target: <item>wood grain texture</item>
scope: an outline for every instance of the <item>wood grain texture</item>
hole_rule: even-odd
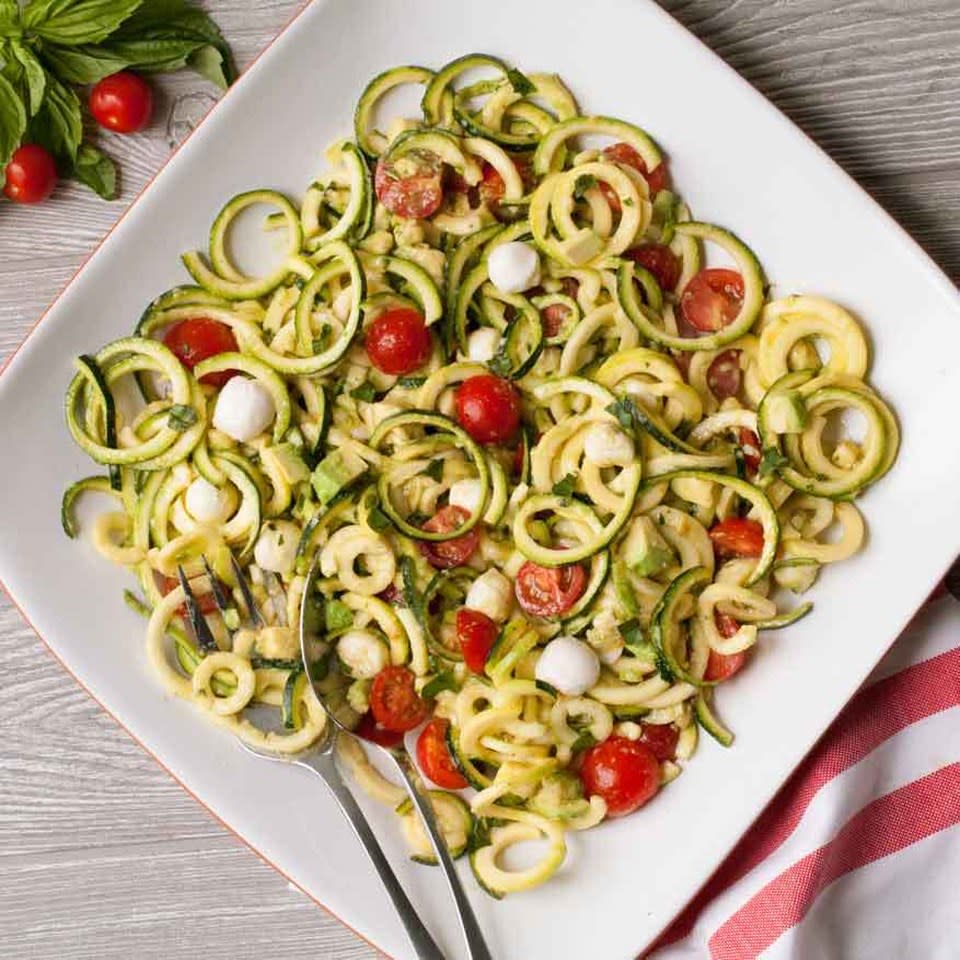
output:
[[[28,960],[76,960],[138,957],[143,960],[185,960],[269,956],[272,960],[308,956],[338,960],[360,960],[378,955],[275,875],[186,795],[70,680],[5,600],[0,603],[0,670],[5,678],[0,715],[0,956]],[[919,240],[953,279],[960,280],[960,4],[955,0],[683,0],[661,0],[662,5],[752,82],[860,181]],[[109,205],[71,184],[59,190],[56,202],[33,209],[0,206],[0,359],[7,356],[169,152],[178,132],[166,129],[172,107],[198,112],[211,91],[203,82],[187,74],[161,79],[157,121],[143,135],[103,138],[123,169],[122,199]],[[211,0],[208,4],[244,66],[294,13],[298,0]]]

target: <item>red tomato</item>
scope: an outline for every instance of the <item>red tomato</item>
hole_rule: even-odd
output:
[[[735,635],[740,628],[740,624],[734,617],[716,610],[714,616],[716,626],[719,633],[725,638],[729,638]]]
[[[377,596],[385,602],[395,606],[406,606],[403,596],[402,591],[398,589],[392,582],[382,591]]]
[[[377,164],[375,172],[375,191],[380,202],[391,212],[401,217],[419,219],[427,218],[437,211],[443,201],[442,176],[442,167],[437,159],[420,153],[419,164],[413,173],[405,176],[399,176],[392,165],[382,159]],[[403,160],[414,160],[414,156],[408,153]]]
[[[492,374],[479,374],[464,381],[457,391],[456,398],[457,419],[462,427],[480,444],[495,444],[507,442],[515,435],[520,423],[520,398],[514,387],[506,380]]]
[[[642,732],[638,742],[642,743],[650,749],[658,761],[674,760],[679,736],[679,731],[673,724],[655,724],[641,723]]]
[[[746,653],[740,652],[729,655],[723,655],[711,649],[709,656],[704,679],[713,682],[721,682],[727,680],[739,671],[745,663]]]
[[[631,813],[649,801],[658,791],[660,784],[660,767],[656,756],[646,744],[619,736],[614,736],[588,749],[584,754],[580,774],[587,796],[600,795],[606,802],[608,816],[614,817]]]
[[[405,666],[387,666],[375,677],[370,692],[370,709],[376,722],[387,731],[402,733],[415,728],[425,719],[428,713],[428,706],[416,692],[414,683],[415,679],[414,674]]]
[[[742,376],[739,361],[740,350],[725,350],[716,356],[709,366],[706,377],[708,387],[719,401],[738,395],[741,386]]]
[[[238,345],[230,327],[218,321],[203,316],[180,321],[169,328],[164,336],[164,343],[188,369],[192,370],[198,363],[218,354],[238,351]],[[221,388],[237,371],[223,371],[208,374],[201,378],[202,383]]]
[[[587,584],[587,574],[581,564],[568,564],[550,569],[527,560],[518,571],[515,583],[515,594],[524,611],[535,616],[547,617],[561,615],[571,608],[583,594]]]
[[[457,611],[456,620],[457,636],[466,665],[473,673],[482,674],[488,655],[498,636],[499,628],[493,620],[481,612],[466,607]]]
[[[37,144],[24,144],[15,151],[6,167],[4,193],[12,201],[27,204],[43,201],[51,195],[57,183],[57,171],[53,157],[45,148]]]
[[[376,721],[372,713],[366,712],[360,719],[353,732],[361,738],[388,748],[399,746],[403,740],[403,733],[387,730]]]
[[[449,723],[447,719],[434,718],[424,728],[418,738],[416,748],[417,762],[426,776],[439,787],[451,790],[463,789],[468,786],[468,782],[456,767],[448,749],[446,734]]]
[[[101,127],[119,133],[137,132],[148,124],[152,113],[152,95],[150,87],[142,77],[129,71],[122,71],[101,79],[93,88],[89,98],[90,112]]]
[[[745,518],[731,517],[715,524],[709,531],[714,550],[719,558],[726,559],[733,557],[759,557],[763,550],[764,544],[763,527],[759,522]]]
[[[759,437],[755,432],[745,428],[740,428],[738,437],[740,446],[743,452],[745,464],[749,472],[756,473],[759,468],[761,457],[761,443]]]
[[[662,162],[652,171],[648,171],[645,162],[636,150],[628,144],[619,142],[606,147],[603,151],[604,158],[610,161],[631,167],[641,173],[648,184],[650,195],[653,196],[667,186],[668,180],[666,165]]]
[[[201,613],[205,615],[210,614],[218,610],[215,598],[212,592],[201,594],[195,592],[198,606]],[[159,581],[158,586],[163,596],[167,595],[180,585],[179,579],[165,576],[161,574],[155,574]],[[177,614],[186,619],[188,614],[185,602],[177,608]]]
[[[624,256],[645,268],[653,275],[662,290],[671,292],[675,287],[681,274],[681,265],[679,259],[668,246],[661,244],[647,244],[627,251]]]
[[[679,305],[681,318],[693,329],[700,332],[715,332],[730,324],[739,313],[744,294],[743,280],[740,274],[733,270],[718,268],[709,268],[700,271],[689,281],[681,296]]]
[[[459,566],[466,562],[479,544],[479,529],[475,527],[462,536],[447,541],[418,541],[419,549],[434,568],[447,569]],[[443,507],[421,527],[430,532],[450,532],[463,524],[470,516],[468,511],[458,506],[448,505]]]
[[[409,374],[425,363],[429,358],[432,347],[431,337],[423,316],[416,311],[408,308],[397,308],[388,310],[375,319],[366,332],[365,345],[368,356],[375,367],[385,373],[398,376]]]
[[[495,167],[483,160],[482,165],[482,179],[479,185],[479,192],[481,199],[489,206],[495,209],[505,192],[505,182]]]

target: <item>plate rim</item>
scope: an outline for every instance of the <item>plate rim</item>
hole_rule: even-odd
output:
[[[839,174],[846,192],[856,194],[867,210],[907,249],[938,291],[960,310],[960,290],[936,261],[896,218],[808,133],[704,41],[653,0],[642,0],[644,6],[672,31],[686,37],[714,67],[722,69],[739,88],[742,96],[764,110],[780,127],[801,138],[807,148],[828,165],[834,175]],[[238,75],[236,80],[209,108],[185,138],[172,149],[46,307],[0,366],[0,379],[67,293],[96,259],[111,236],[135,210],[171,162],[225,101],[246,81],[261,60],[298,22],[311,7],[325,4],[328,0],[302,0],[282,26]],[[107,716],[210,816],[277,873],[351,933],[390,960],[395,960],[382,946],[359,931],[288,874],[236,828],[223,819],[109,709],[79,677],[34,624],[1,576],[0,589],[52,658]],[[756,815],[760,817],[790,777],[896,641],[924,603],[905,614],[890,642],[876,649],[847,698],[823,729],[814,730],[796,763],[768,793]],[[755,821],[755,817],[742,833],[733,838],[683,904],[638,946],[637,954],[641,956],[658,944],[662,936],[700,893]],[[955,561],[952,557],[943,562],[937,579],[930,586],[931,591]]]

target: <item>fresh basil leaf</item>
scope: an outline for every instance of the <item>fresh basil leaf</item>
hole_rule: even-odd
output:
[[[391,525],[391,521],[379,506],[375,506],[368,512],[368,524],[374,531],[379,532],[387,528]]]
[[[456,678],[452,671],[446,671],[438,674],[426,683],[420,692],[421,697],[425,699],[434,699],[441,692],[447,690],[455,690],[457,686]]]
[[[40,50],[40,57],[47,68],[65,82],[84,85],[95,84],[105,77],[122,70],[130,65],[128,61],[111,53],[102,47],[92,46],[69,47],[52,44],[44,44]]]
[[[123,23],[111,40],[118,42],[130,40],[184,40],[191,39],[197,41],[192,56],[197,58],[196,62],[189,59],[187,65],[220,86],[228,85],[236,76],[229,48],[216,24],[204,11],[192,6],[185,0],[143,0],[134,14]],[[216,64],[210,54],[199,52],[206,46],[213,47],[220,55],[220,62]]]
[[[789,463],[789,459],[774,447],[768,447],[763,450],[758,470],[759,476],[764,477],[777,472],[779,468]]]
[[[444,461],[438,458],[430,461],[427,467],[421,473],[438,482],[442,481],[444,468]]]
[[[26,128],[27,118],[26,108],[20,95],[8,79],[0,73],[0,186],[4,182],[6,166],[12,154],[19,145]]]
[[[514,68],[507,69],[507,78],[515,92],[523,96],[536,92],[536,86],[520,71]]]
[[[573,195],[575,199],[582,199],[587,191],[598,186],[597,178],[591,174],[582,174],[577,177],[574,183]]]
[[[22,9],[22,20],[24,28],[42,39],[54,43],[69,45],[96,43],[110,36],[140,5],[143,0],[31,0]]]
[[[365,382],[350,391],[350,396],[355,399],[365,402],[373,402],[376,397],[376,389],[371,382]]]
[[[46,85],[46,72],[31,48],[18,39],[12,39],[9,45],[10,52],[13,57],[22,67],[28,95],[30,116],[36,115],[43,101]]]
[[[488,369],[493,373],[501,377],[508,377],[513,368],[513,364],[509,357],[501,349],[487,364]]]
[[[399,377],[396,384],[404,388],[418,388],[426,382],[426,377],[420,376],[411,376],[407,377]]]
[[[335,600],[329,600],[324,607],[324,613],[325,627],[328,632],[339,631],[349,628],[353,623],[353,612],[346,604],[341,601]]]
[[[180,404],[175,404],[170,407],[168,421],[168,426],[177,431],[184,432],[197,422],[197,414],[192,406]]]
[[[102,55],[122,61],[142,72],[167,72],[180,69],[187,65],[190,56],[203,42],[195,38],[147,38],[139,40],[115,40],[111,37],[101,45],[84,48],[91,54]]]
[[[632,398],[626,396],[619,399],[613,404],[609,405],[605,410],[614,416],[625,430],[632,433],[641,421],[635,403]]]
[[[194,50],[187,59],[187,65],[195,71],[221,89],[225,89],[229,86],[228,73],[228,67],[225,61],[225,55],[215,46],[207,44]]]
[[[46,91],[42,106],[31,126],[31,136],[48,148],[54,155],[67,158],[71,163],[75,162],[83,133],[80,102],[74,91],[62,83],[54,75],[47,74]]]
[[[17,0],[0,0],[0,36],[11,36],[15,35],[19,32],[20,8]]]
[[[104,199],[111,200],[116,197],[117,172],[114,162],[108,157],[96,148],[84,143],[80,146],[72,172],[73,177],[87,186]]]
[[[576,483],[576,476],[572,474],[567,474],[559,481],[553,485],[552,494],[563,497],[571,497],[574,491]]]

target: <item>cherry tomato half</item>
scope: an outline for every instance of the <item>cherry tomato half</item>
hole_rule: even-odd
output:
[[[720,559],[728,559],[732,557],[759,557],[763,551],[764,543],[763,527],[759,522],[745,518],[731,517],[713,525],[708,532],[715,552]]]
[[[51,154],[39,144],[24,144],[15,151],[6,167],[4,193],[12,201],[27,204],[41,202],[49,197],[55,188],[58,177],[55,163]]]
[[[384,668],[374,679],[370,692],[370,709],[376,721],[384,730],[401,733],[413,729],[423,722],[428,713],[428,704],[416,694],[414,674],[407,667],[397,665]]]
[[[403,741],[403,733],[387,730],[378,723],[371,712],[367,712],[360,719],[353,731],[360,738],[388,748],[399,746]]]
[[[581,778],[588,796],[599,795],[606,801],[608,816],[614,817],[629,814],[645,804],[657,793],[660,785],[660,769],[658,761],[650,747],[638,741],[632,741],[622,736],[613,736],[585,751],[580,771]]]
[[[531,615],[546,617],[561,615],[571,608],[583,594],[587,584],[587,574],[580,563],[548,568],[527,560],[519,569],[515,583],[515,594],[523,610]]]
[[[479,544],[479,529],[475,527],[462,536],[444,541],[418,541],[419,548],[431,565],[439,569],[447,569],[459,566],[466,562]],[[458,506],[448,505],[443,507],[430,519],[422,525],[423,530],[436,533],[450,532],[463,524],[470,516],[468,511]]]
[[[650,243],[626,251],[624,256],[648,270],[654,277],[661,289],[667,292],[673,291],[679,279],[681,271],[681,265],[679,259],[667,245]]]
[[[456,392],[456,408],[458,423],[480,444],[495,444],[508,442],[516,433],[520,423],[520,398],[514,387],[506,380],[492,374],[481,374],[465,379]]]
[[[675,759],[677,745],[679,737],[679,730],[672,724],[657,724],[641,723],[642,731],[638,741],[647,746],[659,761],[671,760]]]
[[[647,182],[651,197],[667,186],[668,178],[666,165],[663,161],[652,171],[648,171],[644,160],[636,150],[628,144],[623,142],[617,142],[606,147],[603,151],[604,158],[610,161],[631,167],[640,172]]]
[[[163,338],[165,344],[190,371],[202,361],[225,352],[234,352],[238,350],[238,344],[229,326],[218,321],[204,317],[197,317],[178,322],[169,328]],[[201,378],[202,383],[220,388],[237,372],[229,370],[208,374]]]
[[[732,654],[726,655],[711,649],[704,675],[704,679],[711,682],[721,682],[733,676],[742,668],[746,660],[746,651],[742,651]],[[725,638],[732,637],[739,629],[740,625],[737,619],[715,610],[714,618],[719,633]]]
[[[429,359],[432,347],[430,334],[423,316],[416,311],[408,308],[398,308],[385,311],[372,322],[365,335],[365,345],[368,356],[375,367],[385,373],[398,376],[409,374],[425,363]]]
[[[403,157],[404,164],[410,163],[410,172],[405,169],[401,173],[395,165],[384,159],[378,161],[375,172],[375,191],[380,202],[392,213],[404,218],[423,219],[435,213],[443,201],[442,166],[438,158],[430,154],[408,154]]]
[[[755,473],[758,471],[761,459],[761,443],[757,434],[753,431],[746,428],[740,428],[738,436],[739,444],[743,453],[745,465],[749,473]]]
[[[744,295],[744,287],[741,275],[735,271],[721,268],[709,268],[700,271],[690,280],[681,295],[679,307],[681,319],[698,332],[715,332],[730,324],[739,313]]]
[[[739,360],[740,350],[728,349],[718,354],[711,363],[706,374],[707,385],[716,398],[721,401],[738,394],[741,386],[742,376]]]
[[[505,183],[497,169],[487,162],[482,161],[482,179],[479,185],[479,194],[484,203],[495,209],[505,194]]]
[[[452,790],[462,789],[468,786],[468,782],[456,767],[448,748],[446,735],[449,724],[447,719],[433,718],[422,730],[417,740],[416,751],[417,762],[426,776],[439,787]]]
[[[148,124],[152,113],[152,95],[150,86],[141,76],[128,71],[122,71],[101,79],[93,88],[89,98],[90,112],[101,127],[119,133],[130,133],[140,130]]]
[[[456,628],[457,636],[466,665],[473,673],[482,674],[488,656],[497,639],[499,628],[492,619],[481,612],[468,608],[461,608],[456,615]]]

